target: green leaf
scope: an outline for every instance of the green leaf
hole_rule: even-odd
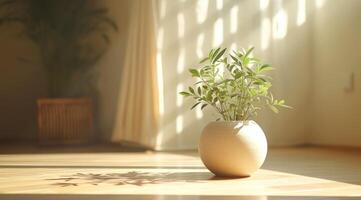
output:
[[[201,106],[201,110],[202,110],[209,104],[204,104]]]
[[[256,64],[260,62],[261,61],[257,58],[250,58],[250,60],[252,63],[256,63]]]
[[[228,48],[225,48],[216,55],[215,56],[215,57],[212,61],[212,63],[214,63],[218,61],[221,56],[223,56],[223,55],[227,49]]]
[[[234,79],[240,79],[238,78],[242,77],[242,73],[241,72],[237,72],[234,77],[236,78]]]
[[[211,90],[207,92],[206,99],[208,101],[212,101],[212,91]]]
[[[249,55],[254,49],[254,47],[252,47],[249,49],[248,50],[244,56],[245,58],[249,56]]]
[[[279,105],[279,106],[284,108],[293,109],[293,107],[286,105]]]
[[[230,55],[230,56],[234,62],[239,62],[239,60],[231,54]]]
[[[189,87],[189,91],[193,94],[195,94],[194,89],[191,87]]]
[[[211,60],[213,60],[213,59],[218,53],[221,48],[220,47],[216,49],[210,56]]]
[[[185,96],[186,97],[192,95],[190,93],[183,91],[178,94]]]
[[[216,49],[211,49],[208,55],[209,58],[211,58],[213,53],[215,50]]]
[[[268,64],[265,64],[261,65],[261,67],[259,67],[258,71],[261,72],[263,72],[273,70],[273,68]]]
[[[253,84],[258,85],[263,85],[265,83],[262,81],[256,80],[258,81],[253,82]]]
[[[248,74],[255,75],[254,71],[250,68],[251,67],[246,66],[245,65],[246,70],[250,73]]]
[[[260,80],[264,82],[268,82],[265,78],[261,77],[258,77],[258,80]]]
[[[198,102],[192,106],[191,109],[192,110],[202,102]]]
[[[198,87],[197,90],[198,93],[201,97],[202,92],[201,94],[201,87]]]
[[[199,62],[201,64],[209,60],[209,57],[207,57],[203,59]]]
[[[271,92],[270,95],[271,102],[274,102],[274,98]]]
[[[274,113],[278,113],[279,111],[275,106],[270,104],[269,107]]]
[[[192,75],[192,77],[200,77],[200,74],[198,70],[194,69],[189,69],[189,71]]]
[[[249,63],[249,58],[247,57],[242,57],[242,64],[243,66],[247,66]]]
[[[226,65],[228,65],[228,59],[229,58],[225,57],[222,62]]]

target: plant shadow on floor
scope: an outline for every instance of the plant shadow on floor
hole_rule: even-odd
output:
[[[141,186],[151,184],[158,184],[174,182],[201,182],[213,180],[218,180],[235,179],[231,178],[215,177],[212,173],[208,172],[179,172],[167,173],[151,172],[147,172],[129,171],[131,172],[119,173],[78,173],[67,176],[63,176],[59,178],[49,179],[45,180],[52,181],[57,181],[51,185],[54,185],[64,187],[71,186],[90,185],[111,184],[120,186],[123,185],[128,185]]]

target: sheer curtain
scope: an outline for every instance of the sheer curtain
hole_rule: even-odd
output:
[[[112,136],[112,142],[118,142],[133,143],[154,149],[156,136],[158,129],[158,98],[156,70],[156,49],[155,24],[153,12],[153,1],[135,0],[131,1],[130,22],[127,40],[125,48],[126,50],[122,73],[121,83],[114,130]]]

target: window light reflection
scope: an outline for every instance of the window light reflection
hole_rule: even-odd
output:
[[[306,19],[306,0],[298,0],[298,5],[297,20],[297,25],[300,26],[305,23]]]
[[[238,10],[239,12],[238,6],[234,6],[231,8],[230,15],[230,33],[233,34],[237,32],[238,26]]]
[[[316,6],[316,8],[322,8],[324,6],[325,2],[325,0],[315,0]]]
[[[202,49],[204,42],[205,37],[204,33],[200,33],[197,38],[196,53],[198,57],[199,58],[203,58],[204,54],[203,56],[203,51]]]
[[[197,19],[197,23],[200,24],[201,24],[205,21],[207,16],[208,6],[209,1],[207,0],[198,0],[197,3],[196,7]]]
[[[271,33],[271,23],[269,18],[264,18],[263,20],[262,18],[261,29],[261,50],[265,50],[268,49],[270,43]]]
[[[216,6],[217,10],[221,10],[223,7],[223,0],[216,0]]]
[[[179,38],[183,38],[184,37],[185,29],[185,18],[183,13],[178,13],[177,17],[178,29],[178,36]]]
[[[220,18],[218,18],[214,24],[213,31],[213,45],[214,47],[218,47],[223,41],[223,20]]]
[[[160,116],[163,116],[164,114],[164,88],[163,71],[162,60],[162,56],[160,52],[158,52],[156,57],[156,61],[157,77],[158,93],[159,109],[158,107]]]
[[[184,90],[184,85],[181,83],[180,82],[177,86],[176,91],[176,98],[177,96],[176,101],[176,103],[177,107],[181,107],[183,104],[183,98],[185,98],[181,95],[178,94]]]
[[[182,48],[181,47],[180,52],[178,56],[177,67],[177,73],[179,74],[183,73],[185,65],[185,50],[186,49]]]
[[[179,134],[183,131],[183,117],[182,115],[178,115],[176,118],[176,133]]]
[[[279,10],[273,18],[273,22],[272,27],[273,35],[274,39],[280,39],[284,38],[287,34],[287,30],[288,20],[287,14],[283,9],[279,9]]]
[[[269,0],[260,0],[260,10],[263,11],[267,9],[269,5]]]

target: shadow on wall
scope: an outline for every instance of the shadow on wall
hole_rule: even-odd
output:
[[[18,25],[0,26],[0,62],[1,66],[0,81],[0,109],[2,114],[0,116],[0,140],[9,140],[17,142],[20,140],[33,141],[37,138],[37,110],[36,99],[47,96],[47,76],[45,71],[41,64],[29,64],[30,62],[35,63],[41,63],[41,58],[38,47],[28,39],[24,37],[20,37],[22,29]],[[119,86],[119,75],[121,72],[121,63],[124,50],[123,45],[125,32],[127,25],[128,1],[108,0],[94,0],[105,4],[109,8],[112,17],[114,16],[119,28],[119,34],[114,34],[115,38],[111,42],[111,46],[109,50],[96,66],[95,72],[100,72],[99,88],[100,92],[100,116],[101,120],[100,125],[103,133],[107,132],[111,132],[112,120],[114,117],[114,109]]]
[[[40,60],[40,55],[36,45],[27,39],[19,36],[21,31],[20,27],[13,25],[15,26],[0,26],[0,70],[0,109],[1,113],[0,118],[0,140],[10,141],[17,140],[23,140],[27,141],[36,138],[37,129],[36,112],[37,110],[36,99],[40,97],[46,96],[47,91],[46,82],[46,74],[41,65],[34,65],[23,61],[23,57],[29,58],[33,61],[36,62]]]
[[[203,113],[198,107],[195,112],[189,111],[192,101],[183,99],[178,93],[193,82],[188,73],[187,68],[196,66],[199,60],[203,58],[211,48],[220,46],[227,47],[232,50],[241,47],[255,46],[257,55],[271,62],[278,70],[271,75],[275,78],[273,92],[285,97],[294,108],[294,111],[281,114],[277,117],[273,117],[274,121],[269,120],[271,117],[270,113],[264,113],[265,117],[258,119],[265,129],[273,134],[269,139],[273,144],[293,144],[304,143],[304,135],[307,122],[304,116],[306,112],[304,107],[307,102],[310,78],[310,46],[311,38],[308,30],[310,25],[306,24],[309,10],[323,7],[324,0],[310,1],[306,0],[288,1],[277,0],[273,1],[267,0],[244,0],[240,1],[230,0],[217,0],[211,1],[205,0],[189,1],[177,0],[179,1],[157,0],[157,11],[158,26],[157,45],[158,86],[160,91],[160,106],[159,111],[161,115],[162,125],[157,140],[157,149],[183,148],[187,149],[196,147],[200,131],[206,123],[217,118],[214,112],[207,110]],[[286,44],[292,44],[292,50]],[[296,82],[290,80],[295,78],[299,80]],[[293,68],[286,68],[289,64]]]

